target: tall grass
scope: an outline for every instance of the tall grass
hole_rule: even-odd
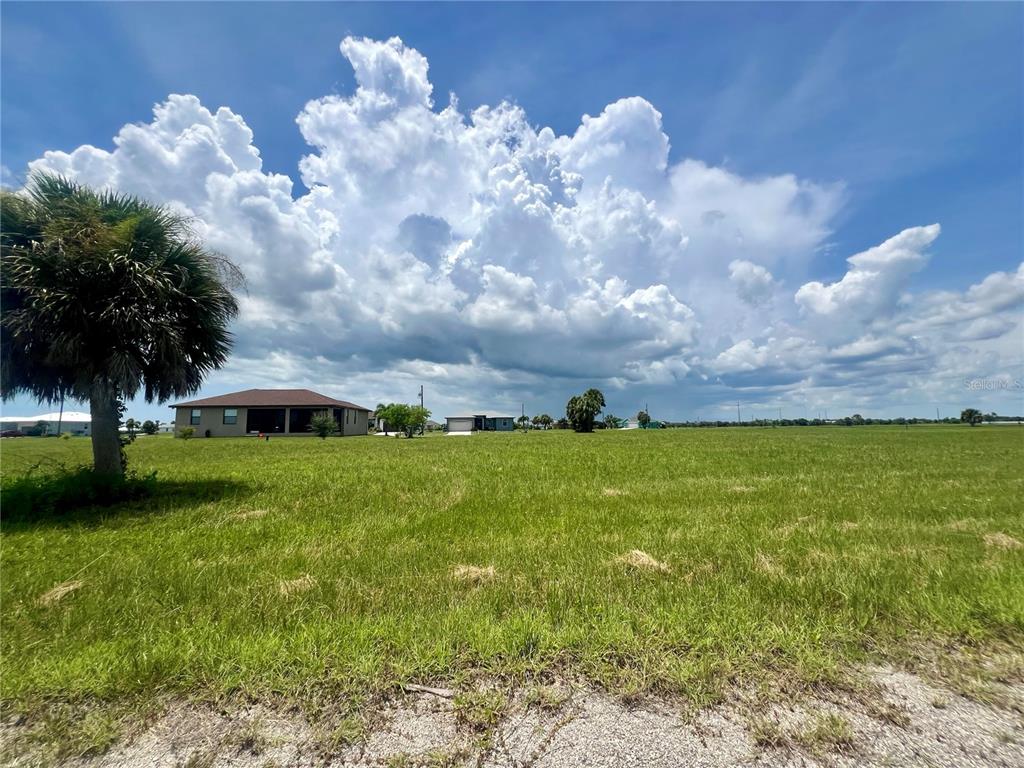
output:
[[[2,698],[7,701],[94,696],[109,699],[163,691],[299,695],[336,690],[371,692],[404,680],[457,680],[466,674],[517,674],[557,669],[627,691],[670,690],[707,698],[724,679],[784,674],[820,680],[851,659],[924,641],[1021,642],[1024,629],[1024,529],[1024,433],[1012,428],[901,427],[503,434],[405,440],[368,438],[176,440],[144,437],[129,448],[131,466],[166,485],[152,497],[63,518],[4,522],[2,538]],[[3,443],[4,484],[39,461],[70,464],[88,455],[87,441],[22,440]],[[78,584],[51,600],[54,588]]]

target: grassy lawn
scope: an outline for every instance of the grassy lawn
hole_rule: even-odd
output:
[[[338,691],[372,693],[405,681],[458,681],[469,674],[514,675],[550,670],[585,676],[620,691],[673,691],[706,701],[727,679],[821,679],[868,653],[896,653],[920,642],[1023,643],[1024,610],[1024,430],[1007,427],[868,427],[493,434],[465,438],[203,439],[140,438],[128,451],[133,468],[157,471],[162,488],[152,499],[59,519],[2,524],[2,699],[9,706],[44,700],[118,699],[163,693],[311,696]],[[87,461],[88,440],[22,439],[2,442],[4,483],[30,467]],[[655,561],[620,559],[638,549]]]

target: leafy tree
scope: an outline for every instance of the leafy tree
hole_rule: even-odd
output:
[[[41,420],[36,422],[33,426],[25,430],[25,434],[29,436],[45,436],[48,431],[48,422]]]
[[[160,420],[156,420],[154,421],[155,431],[158,432],[163,422]]]
[[[133,418],[129,418],[124,423],[129,439],[133,441],[134,440],[136,431],[141,428],[141,424]]]
[[[239,309],[230,289],[241,282],[241,273],[227,261],[204,248],[182,215],[128,195],[95,191],[58,176],[35,172],[21,192],[0,192],[0,327],[0,394],[5,399],[24,393],[50,403],[66,396],[91,403],[93,463],[96,473],[121,477],[124,473],[118,429],[120,404],[142,391],[148,403],[195,394],[207,373],[225,364],[232,342],[228,326]]]
[[[385,433],[389,435],[389,431],[396,431],[396,437],[403,434],[410,438],[417,431],[423,431],[431,413],[428,409],[421,406],[412,406],[401,403],[392,403],[387,405],[379,404],[376,411],[377,421],[384,419]]]
[[[605,405],[603,394],[595,388],[591,388],[581,395],[574,396],[568,401],[566,409],[566,417],[576,432],[592,432],[596,416],[600,414],[601,410]]]
[[[406,404],[397,403],[387,406],[386,411],[390,417],[389,424],[394,427],[397,437],[405,432],[411,417],[410,406]]]
[[[145,420],[142,424],[141,428],[144,433],[148,435],[155,435],[158,429],[157,425],[154,421],[150,420]]]
[[[422,406],[415,405],[413,406],[404,406],[408,411],[408,419],[405,427],[406,437],[412,437],[414,433],[418,432],[422,434],[425,430],[426,424],[432,412]]]
[[[522,415],[516,420],[519,426],[523,431],[527,431],[530,425],[531,421],[529,417]]]
[[[984,421],[991,423],[997,420],[998,416],[994,411],[989,413],[984,414]]]
[[[967,423],[972,427],[982,422],[982,414],[979,410],[972,408],[967,408],[962,411],[960,417],[960,421]]]
[[[545,413],[533,417],[533,423],[541,428],[546,429],[550,428],[554,422],[554,421],[550,415]]]
[[[560,417],[555,423],[555,429],[566,429],[570,428],[570,423],[568,419],[564,417]]]
[[[642,428],[646,428],[650,422],[650,418],[649,413],[645,410],[638,411],[637,418],[638,425]]]
[[[339,429],[336,421],[330,413],[326,411],[322,411],[314,414],[311,418],[309,428],[322,439],[325,439]]]

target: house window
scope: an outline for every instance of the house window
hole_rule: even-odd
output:
[[[201,420],[201,416],[202,412],[201,409],[192,409],[190,416],[190,425],[196,426],[200,424]]]
[[[229,409],[225,408],[223,415],[223,425],[233,425],[237,424],[238,410],[233,408]]]

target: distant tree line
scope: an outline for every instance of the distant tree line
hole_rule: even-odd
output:
[[[707,420],[672,422],[666,422],[665,426],[673,428],[746,427],[760,427],[847,426],[884,425],[954,424],[966,423],[972,426],[984,422],[1024,422],[1024,416],[999,416],[993,413],[984,414],[974,409],[965,409],[959,417],[948,417],[940,419],[898,417],[889,419],[864,417],[859,414],[827,420],[818,418],[810,419],[803,418],[793,419],[757,419],[744,421],[726,420]]]

